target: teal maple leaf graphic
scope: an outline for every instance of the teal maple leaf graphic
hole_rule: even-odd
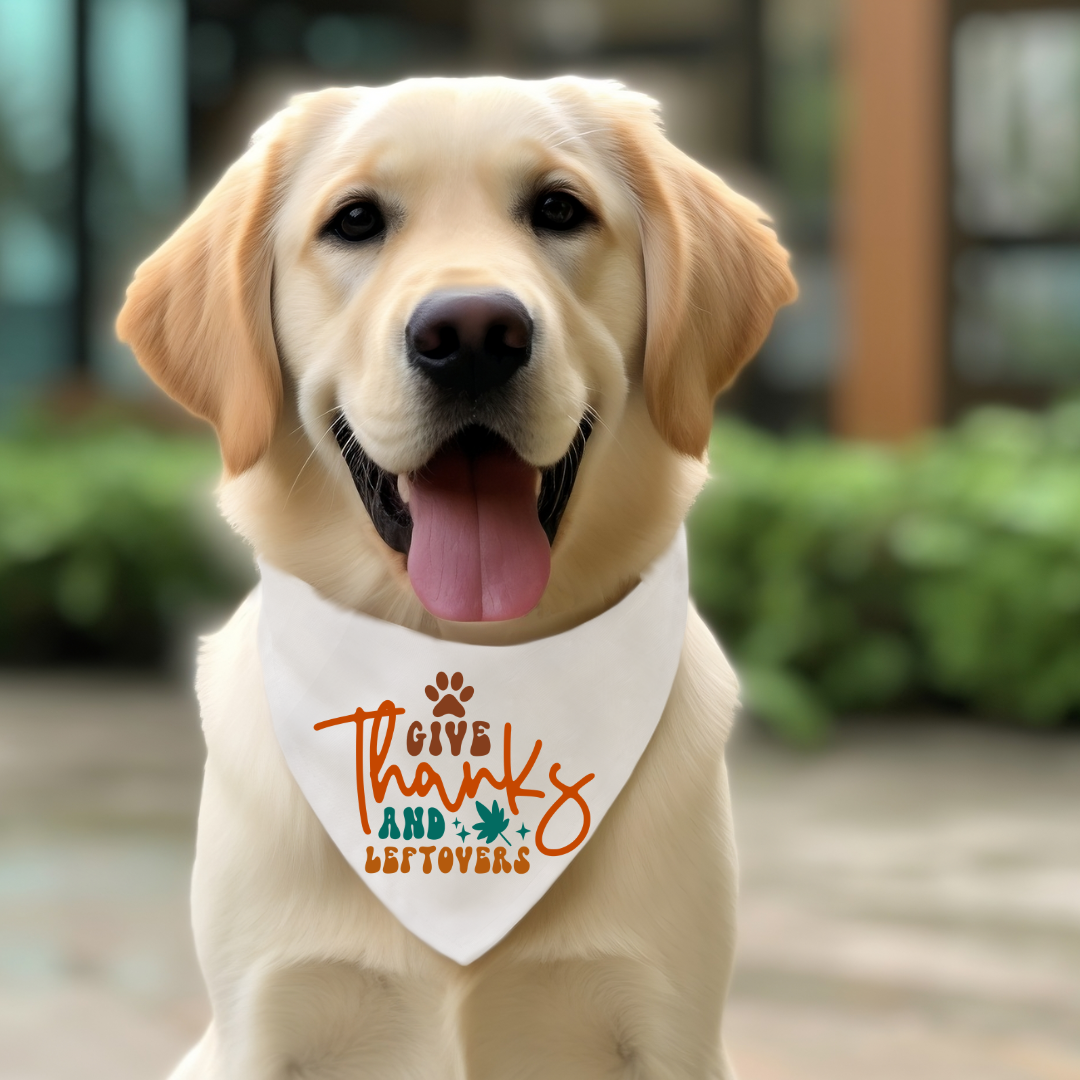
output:
[[[497,800],[493,800],[490,810],[477,800],[475,806],[482,820],[472,827],[479,838],[486,843],[493,843],[497,836],[501,836],[507,844],[512,844],[502,832],[509,827],[509,820],[498,804]]]

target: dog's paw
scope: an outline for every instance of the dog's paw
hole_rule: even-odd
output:
[[[433,716],[438,717],[449,714],[459,717],[465,717],[465,710],[462,703],[468,701],[473,695],[475,689],[471,686],[463,686],[464,679],[460,672],[455,672],[449,680],[445,672],[438,672],[434,685],[429,684],[424,688],[428,698],[436,703],[433,709]],[[440,691],[444,692],[440,699]]]

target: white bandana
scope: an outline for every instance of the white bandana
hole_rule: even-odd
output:
[[[299,787],[336,845],[382,903],[417,937],[460,964],[469,964],[496,944],[530,910],[587,842],[624,786],[651,738],[669,696],[681,654],[687,617],[688,590],[685,536],[683,530],[620,604],[570,631],[525,644],[489,647],[445,641],[335,606],[304,582],[263,563],[258,641],[266,690],[277,738]]]

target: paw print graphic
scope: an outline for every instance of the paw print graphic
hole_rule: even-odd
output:
[[[433,709],[433,716],[438,717],[449,714],[459,717],[465,717],[465,710],[462,702],[467,702],[473,695],[475,689],[471,686],[463,686],[464,679],[460,672],[455,672],[449,680],[445,672],[438,672],[435,681],[436,685],[427,685],[424,690],[429,699],[436,703]],[[440,699],[440,691],[444,692]]]

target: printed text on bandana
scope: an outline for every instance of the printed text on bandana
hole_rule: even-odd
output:
[[[406,710],[387,699],[371,711],[358,706],[353,713],[316,722],[315,731],[355,723],[355,778],[358,815],[363,832],[370,838],[365,866],[366,873],[525,874],[530,870],[530,844],[541,856],[558,857],[574,852],[590,834],[591,814],[582,789],[596,776],[591,772],[569,784],[559,777],[561,765],[555,761],[548,771],[548,786],[530,776],[544,745],[537,738],[523,764],[515,772],[512,722],[505,723],[500,734],[484,721],[467,722],[465,705],[475,693],[458,671],[450,677],[439,671],[434,684],[425,687],[426,696],[435,703],[431,718],[404,720]],[[402,741],[411,764],[404,770],[386,758],[401,748],[395,740]],[[568,821],[571,816],[580,828],[567,843]],[[549,842],[550,831],[561,838]]]

